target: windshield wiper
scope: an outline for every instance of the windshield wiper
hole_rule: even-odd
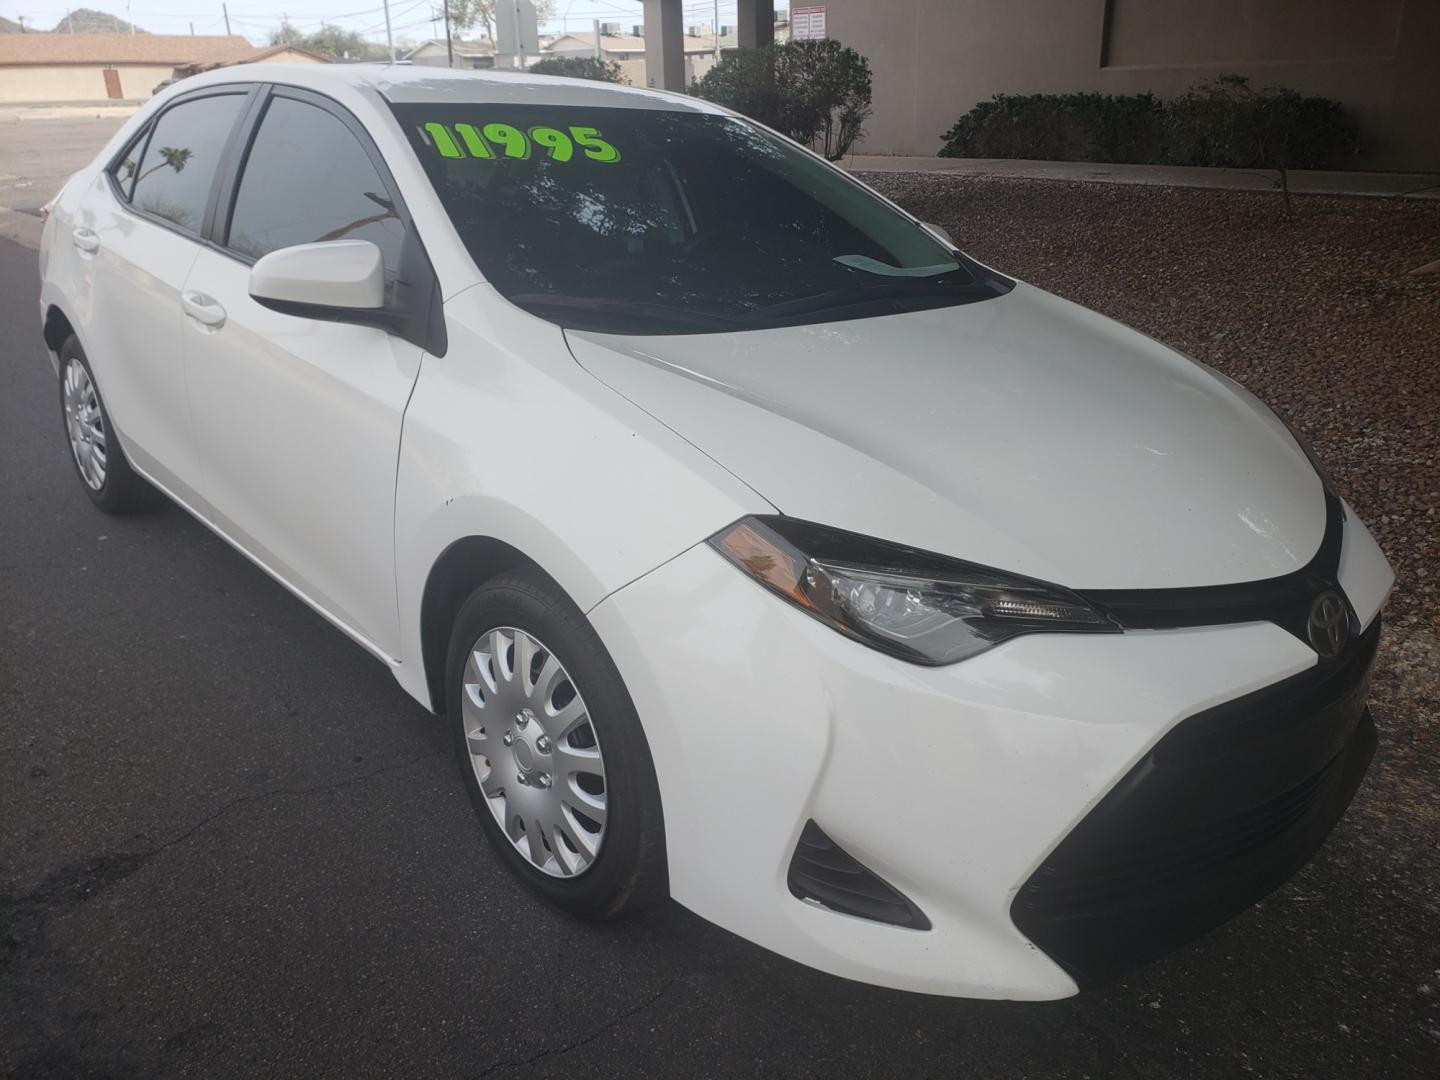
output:
[[[903,302],[908,299],[931,298],[981,299],[994,293],[989,283],[969,278],[962,283],[910,279],[849,285],[754,309],[747,316],[747,322],[840,309],[861,305]]]
[[[537,314],[539,308],[560,315],[567,313],[588,313],[601,317],[597,320],[581,320],[587,324],[582,329],[596,329],[595,321],[624,322],[635,319],[661,323],[672,329],[678,326],[695,329],[714,330],[739,326],[738,320],[695,310],[653,302],[601,297],[584,297],[559,294],[532,294],[512,294],[508,300]],[[627,326],[623,332],[635,332]]]

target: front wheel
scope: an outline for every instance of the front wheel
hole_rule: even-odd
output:
[[[447,712],[462,777],[483,828],[504,861],[521,880],[547,900],[580,917],[607,918],[642,908],[667,894],[663,826],[654,766],[635,708],[607,651],[579,609],[544,575],[523,572],[504,575],[478,588],[463,605],[454,625],[447,664]]]

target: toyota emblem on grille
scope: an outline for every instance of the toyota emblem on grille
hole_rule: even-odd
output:
[[[1344,600],[1336,593],[1332,591],[1320,594],[1313,602],[1308,616],[1308,637],[1312,646],[1321,657],[1328,659],[1337,656],[1345,645],[1349,635],[1349,622]]]

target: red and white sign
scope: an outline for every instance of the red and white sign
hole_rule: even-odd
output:
[[[802,6],[791,8],[791,40],[822,40],[826,38],[826,6]]]

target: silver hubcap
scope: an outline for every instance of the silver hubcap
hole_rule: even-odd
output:
[[[537,868],[554,877],[573,877],[589,869],[600,850],[607,822],[607,793],[603,756],[584,701],[561,662],[537,638],[510,626],[487,631],[472,647],[463,673],[462,720],[472,763],[484,799],[511,844]]]
[[[96,392],[86,369],[76,359],[72,358],[66,362],[63,385],[65,419],[72,449],[81,477],[92,490],[99,491],[104,485],[106,474],[106,437],[102,413]]]

